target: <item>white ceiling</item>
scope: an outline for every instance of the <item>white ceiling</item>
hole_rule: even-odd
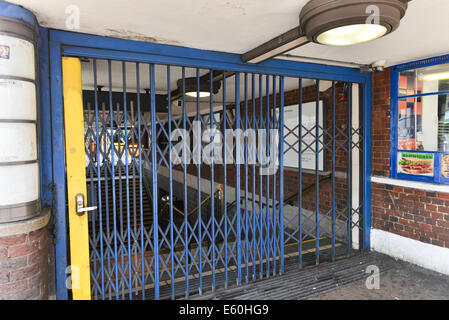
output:
[[[307,0],[220,0],[134,0],[120,1],[97,0],[8,0],[10,2],[22,5],[35,13],[42,26],[66,30],[66,6],[77,5],[80,10],[80,32],[146,41],[203,49],[237,53],[243,53],[298,25],[300,10]],[[346,61],[366,64],[385,58],[390,65],[426,57],[449,53],[449,0],[412,0],[409,5],[409,9],[399,29],[394,33],[373,42],[347,47],[330,47],[313,44],[309,44],[289,52],[297,55]]]

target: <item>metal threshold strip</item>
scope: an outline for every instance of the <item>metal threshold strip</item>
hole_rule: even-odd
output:
[[[312,298],[365,279],[370,275],[365,272],[368,266],[373,265],[379,267],[381,273],[395,268],[397,265],[396,261],[392,258],[379,253],[372,252],[368,252],[363,254],[338,260],[334,263],[329,263],[299,271],[292,271],[285,274],[233,288],[218,291],[214,293],[200,296],[192,297],[191,300],[300,300]]]
[[[288,273],[299,269],[298,260],[298,253],[295,246],[290,246],[286,245],[287,250],[284,255],[286,263],[285,270]],[[303,252],[304,266],[315,266],[315,239],[311,239],[303,242],[305,246]],[[331,250],[332,246],[329,238],[320,238],[320,247],[321,255],[320,259],[324,263],[331,260]],[[178,299],[185,299],[185,288],[186,276],[180,276],[174,278],[175,288],[175,296]],[[160,279],[160,299],[170,299],[171,295],[171,283],[170,279]],[[193,297],[198,293],[199,283],[199,273],[193,273],[189,275],[190,291]],[[260,263],[256,264],[257,274],[257,278],[252,280],[243,280],[244,283],[250,283],[255,284],[255,281],[264,281],[270,279],[275,279],[279,277],[271,274],[268,277],[265,271],[262,277],[260,277]],[[237,265],[228,265],[228,272],[229,282],[232,286],[236,283],[237,275]],[[204,270],[202,274],[203,276],[203,288],[207,287],[212,278],[212,272],[209,270]],[[217,283],[224,283],[225,271],[225,267],[215,269]],[[344,243],[336,243],[336,249],[338,253],[346,257],[346,249]],[[154,283],[145,286],[145,290],[154,288]],[[133,299],[140,299],[140,295],[134,292],[134,290]],[[129,290],[125,290],[121,294],[129,295]],[[209,297],[212,295],[208,293],[199,297]],[[248,266],[253,269],[253,264],[249,262]],[[266,258],[262,260],[264,264],[268,263]],[[222,289],[227,290],[221,286],[218,286],[217,290]],[[276,255],[276,261],[280,259],[280,255]],[[153,299],[153,296],[147,296],[146,299]],[[359,254],[356,250],[352,253],[355,255]],[[270,262],[273,262],[273,257],[270,257]],[[247,266],[242,264],[242,270]],[[106,295],[106,299],[113,298]],[[306,269],[298,272],[303,273]],[[137,290],[142,290],[141,287]]]

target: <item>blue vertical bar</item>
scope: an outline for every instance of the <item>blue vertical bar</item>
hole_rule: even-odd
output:
[[[336,221],[336,192],[335,187],[336,187],[335,183],[336,163],[336,93],[335,80],[332,83],[332,141],[332,248],[331,257],[332,261],[336,261],[336,246],[335,248],[336,240],[336,231],[335,227]]]
[[[174,236],[174,229],[173,206],[173,170],[172,147],[172,125],[171,92],[171,88],[170,83],[171,79],[170,74],[170,66],[167,66],[167,83],[168,97],[167,96],[168,103],[168,130],[169,138],[168,136],[169,152],[169,184],[170,218],[170,244],[171,266],[171,297],[173,301],[175,298],[175,284],[174,257],[175,253]]]
[[[115,290],[116,300],[120,299],[119,298],[118,279],[118,259],[117,236],[117,219],[116,200],[115,177],[115,162],[114,155],[115,157],[114,135],[113,131],[114,125],[114,115],[112,93],[112,79],[111,60],[108,60],[108,73],[109,95],[110,123],[110,132],[111,154],[111,160],[112,182],[112,193],[113,215],[114,237],[114,258],[115,280]]]
[[[248,136],[246,133],[244,136],[244,141],[245,153],[244,157],[245,161],[244,165],[245,175],[244,181],[245,183],[245,210],[244,208],[245,216],[245,259],[246,271],[245,280],[248,284],[249,278],[249,236],[248,231],[249,233],[248,208]],[[244,83],[245,87],[245,93],[244,91],[245,99],[245,126],[244,124],[245,133],[248,128],[248,75],[249,74],[245,73]]]
[[[39,58],[39,82],[40,86],[38,92],[39,98],[38,103],[39,109],[38,113],[39,117],[39,149],[40,166],[41,184],[40,182],[41,194],[42,208],[53,206],[52,181],[53,183],[52,166],[52,144],[50,142],[52,138],[51,125],[50,82],[49,42],[48,41],[48,29],[44,28],[40,28]]]
[[[227,288],[229,282],[228,275],[228,228],[227,205],[228,205],[227,198],[227,155],[226,157],[227,151],[227,143],[226,130],[228,125],[227,121],[226,86],[226,73],[227,72],[223,71],[223,129],[225,130],[224,139],[224,163],[223,167],[224,173],[223,179],[224,183],[224,225],[225,223],[224,230],[225,260],[225,288]]]
[[[143,203],[143,192],[142,188],[143,184],[142,165],[142,150],[141,127],[141,111],[140,88],[140,74],[139,63],[136,63],[136,72],[137,94],[138,132],[138,138],[139,154],[138,158],[139,164],[139,186],[140,208],[140,217],[141,255],[141,273],[142,295],[142,300],[145,300],[145,258],[144,254],[145,250],[144,242],[144,232]],[[170,95],[170,89],[169,92]]]
[[[199,143],[197,153],[198,158],[197,169],[197,191],[198,213],[198,219],[199,253],[199,283],[199,294],[202,294],[203,277],[202,270],[203,264],[202,260],[203,256],[203,251],[202,220],[201,199],[202,194],[201,187],[201,172],[202,146],[201,141],[202,137],[197,137]],[[201,129],[202,126],[201,120],[200,99],[200,73],[199,68],[196,68],[196,73],[197,95],[197,120],[199,123]]]
[[[215,242],[215,197],[214,174],[214,151],[215,137],[214,122],[213,99],[213,70],[210,70],[210,79],[209,77],[210,85],[210,127],[213,133],[210,138],[211,148],[211,165],[210,170],[211,179],[210,177],[211,183],[211,206],[212,228],[212,279],[212,291],[215,291],[216,283],[215,284],[216,279],[215,270],[215,253],[216,249]]]
[[[302,212],[302,145],[303,141],[302,132],[303,125],[302,124],[302,113],[303,89],[302,80],[300,77],[299,82],[299,90],[298,105],[299,103],[298,114],[299,126],[298,130],[299,132],[298,161],[298,211],[299,235],[299,268],[302,269],[303,267],[303,235]]]
[[[277,189],[276,176],[277,172],[274,171],[277,165],[277,157],[272,157],[275,159],[275,163],[270,164],[273,168],[273,188],[272,195],[273,193],[272,204],[272,219],[273,223],[272,228],[272,241],[273,263],[273,275],[277,274],[276,273],[277,265],[277,239],[278,235],[277,230],[277,222],[276,218],[277,214],[276,197]],[[276,114],[276,90],[277,92],[276,84],[277,80],[276,76],[273,76],[273,109],[272,107],[273,118],[272,129],[274,130],[279,129],[277,123],[278,120]],[[270,149],[275,150],[276,146],[272,145]],[[276,145],[276,141],[272,141],[275,143]],[[280,150],[276,150],[277,153]]]
[[[160,296],[159,291],[159,253],[158,230],[158,191],[157,162],[156,147],[157,149],[156,124],[156,112],[155,89],[155,75],[154,64],[150,64],[150,83],[151,105],[151,143],[152,159],[151,163],[152,167],[152,198],[153,216],[154,244],[153,248],[154,254],[154,263],[155,299],[158,300]]]
[[[258,162],[259,160],[259,216],[260,222],[259,220],[260,225],[259,234],[260,240],[259,238],[260,252],[260,279],[262,279],[264,274],[263,270],[264,262],[263,263],[264,255],[264,222],[263,213],[264,215],[263,208],[263,187],[262,164],[262,160],[259,156]],[[263,85],[263,76],[259,73],[259,133],[262,134],[263,122],[263,101],[262,97]],[[262,147],[263,146],[259,145],[260,150],[262,151]],[[259,135],[259,141],[261,141],[261,137]]]
[[[315,151],[316,151],[315,174],[315,178],[316,180],[315,185],[316,207],[316,265],[318,265],[320,261],[319,241],[320,237],[320,216],[319,218],[320,212],[320,198],[319,189],[320,185],[319,180],[319,166],[320,156],[319,158],[320,150],[320,111],[319,106],[320,100],[319,102],[320,96],[320,81],[316,79],[316,138]]]
[[[129,299],[131,300],[133,299],[132,294],[132,258],[131,245],[130,222],[130,214],[129,179],[129,167],[128,163],[129,149],[128,140],[127,105],[126,78],[126,63],[122,61],[123,91],[124,114],[125,136],[125,164],[126,186],[126,215],[127,219],[126,223],[128,242],[128,253],[127,251],[128,258],[128,274],[129,278],[128,282],[129,292]]]
[[[119,139],[118,148],[118,179],[118,189],[119,199],[118,203],[119,221],[120,243],[121,245],[124,241],[124,236],[125,238],[123,227],[124,227],[123,216],[123,200],[122,189],[123,191],[122,184],[122,169],[123,161],[121,141],[122,137],[122,130],[120,124],[121,119],[120,116],[120,105],[117,101],[116,109],[117,115],[117,130]],[[120,258],[120,267],[124,267],[124,253],[126,256],[126,249],[125,251],[120,248],[119,252]],[[125,285],[122,285],[121,295],[124,300],[125,292]]]
[[[66,187],[65,164],[64,118],[62,90],[62,75],[61,52],[60,44],[50,40],[50,57],[51,85],[52,91],[51,100],[52,110],[51,108],[52,150],[53,174],[54,183],[53,196],[55,216],[56,242],[56,281],[57,298],[60,300],[68,300],[68,291],[66,285],[66,274],[68,258],[67,254],[68,240],[68,231],[66,207]]]
[[[236,108],[235,125],[237,134],[235,139],[236,143],[236,203],[237,225],[237,267],[238,275],[237,284],[241,284],[242,275],[241,264],[242,260],[241,227],[241,205],[240,201],[241,197],[241,166],[241,149],[240,136],[241,132],[238,130],[241,129],[240,108],[240,73],[236,71],[235,78],[235,102]]]
[[[371,147],[371,85],[372,87],[371,77],[368,77],[365,84],[363,86],[363,158],[363,164],[362,183],[364,187],[363,190],[363,245],[365,251],[370,251],[371,213]]]
[[[252,146],[253,150],[254,150],[252,155],[253,157],[252,162],[253,160],[252,169],[252,214],[253,218],[252,225],[252,230],[253,252],[253,280],[257,279],[256,278],[257,252],[256,254],[256,229],[257,231],[256,222],[256,205],[255,207],[256,199],[256,176],[255,172],[256,168],[256,154],[255,150],[257,144],[255,140],[253,140],[254,146]],[[256,111],[255,85],[255,75],[253,72],[252,77],[252,129],[255,130],[256,126],[256,119],[255,115]],[[256,140],[256,135],[254,135],[254,139]]]
[[[394,108],[390,112],[390,138],[392,142],[390,145],[390,178],[397,178],[397,152],[398,130],[398,108]],[[397,72],[395,67],[392,67],[390,71],[390,106],[398,106],[398,93],[399,73]],[[370,76],[363,88],[364,100],[364,126],[366,129],[366,118],[369,117],[368,121],[371,127],[370,119],[371,115],[371,109],[367,110],[366,105],[371,106],[372,81]],[[371,141],[370,134],[371,136],[371,131],[363,135],[364,142]],[[370,159],[366,158],[367,162],[364,163],[370,166]],[[371,172],[370,171],[365,177],[371,177]]]
[[[110,237],[111,231],[110,221],[109,190],[109,181],[110,177],[108,175],[108,171],[106,168],[104,176],[105,180],[104,179],[105,191],[105,211],[106,215],[105,219],[106,223],[106,232],[109,238]],[[107,151],[110,145],[107,138],[108,138],[106,126],[106,118],[107,120],[106,111],[106,102],[102,101],[101,106],[102,104],[102,108],[103,122],[102,120],[104,138],[103,139],[103,154],[105,158],[105,166],[107,166],[108,160]],[[108,292],[108,299],[112,301],[112,292],[113,286],[111,282],[111,277],[108,277],[108,282],[110,285]],[[107,266],[108,270],[111,270],[111,253],[106,251],[107,262]],[[110,248],[110,242],[107,243],[108,247]]]
[[[187,298],[190,292],[189,289],[189,273],[190,269],[189,264],[189,238],[188,234],[189,224],[188,219],[187,190],[187,153],[186,155],[187,149],[184,144],[183,151],[183,165],[184,187],[184,224],[185,232],[185,252],[184,250],[185,260],[186,291],[185,294]],[[186,105],[185,82],[185,67],[182,67],[182,100],[183,110],[182,108],[183,114],[183,128],[186,133],[187,131],[187,125],[186,121],[187,121]],[[190,160],[190,153],[189,158]]]
[[[348,121],[347,130],[348,139],[347,150],[348,154],[347,177],[347,203],[348,211],[347,232],[348,238],[347,249],[347,253],[349,256],[352,246],[352,233],[351,235],[352,229],[352,83],[348,83],[348,93],[347,116]]]
[[[271,255],[270,236],[270,216],[271,218],[270,209],[270,202],[269,204],[270,196],[270,178],[269,174],[266,174],[266,235],[264,241],[266,244],[266,257],[267,261],[266,276],[269,277],[270,273],[270,259]],[[268,158],[270,158],[270,124],[270,76],[266,74],[266,153]]]
[[[280,181],[279,190],[280,212],[279,218],[280,220],[280,257],[280,264],[281,262],[280,270],[280,274],[284,273],[284,78],[282,75],[280,78],[280,111],[279,128],[280,132],[279,143],[279,159]]]
[[[101,289],[101,295],[103,301],[105,299],[104,288],[104,263],[103,240],[103,225],[102,218],[103,214],[102,210],[101,183],[100,151],[100,143],[98,135],[100,134],[98,119],[99,115],[98,110],[98,99],[97,76],[97,62],[95,58],[93,61],[94,85],[95,113],[95,125],[96,127],[95,138],[96,148],[95,146],[96,154],[96,160],[97,164],[96,167],[96,171],[98,182],[98,208],[97,212],[99,216],[99,222],[100,244],[100,255]],[[91,185],[94,186],[94,182],[92,179]],[[95,234],[95,230],[93,227],[93,231]]]

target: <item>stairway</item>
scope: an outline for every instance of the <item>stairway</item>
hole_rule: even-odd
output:
[[[115,177],[115,194],[116,228],[118,234],[124,235],[123,240],[126,246],[128,239],[127,235],[128,219],[128,212],[127,199],[129,199],[129,218],[131,231],[140,234],[141,220],[140,185],[139,177],[129,177],[128,184],[128,192],[129,196],[127,198],[127,191],[126,176],[119,179]],[[111,177],[107,182],[107,191],[105,181],[101,180],[101,208],[103,233],[107,233],[107,222],[109,222],[109,233],[113,232],[114,221],[113,208],[114,203],[112,183]],[[146,231],[150,230],[153,226],[152,202],[146,191],[145,187],[142,184],[142,202],[143,224]],[[90,213],[89,220],[89,233],[92,239],[93,233],[98,234],[100,230],[99,215],[99,210]],[[92,191],[92,182],[88,183],[88,197],[92,194],[91,192],[95,193],[95,199],[98,199],[98,182],[94,181],[94,190]],[[90,201],[89,205],[99,205],[99,201]],[[92,229],[95,223],[95,230]]]

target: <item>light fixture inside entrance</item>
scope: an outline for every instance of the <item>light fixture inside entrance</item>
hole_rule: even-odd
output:
[[[211,93],[211,87],[208,75],[199,78],[195,77],[184,78],[184,91],[186,95],[190,97],[197,98],[199,92],[199,98],[209,97]],[[213,94],[217,94],[221,87],[221,83],[222,82],[218,81],[213,82],[212,91]],[[182,94],[183,88],[183,79],[179,79],[177,82],[178,88]],[[199,88],[197,87],[199,82]]]
[[[371,41],[382,37],[396,30],[405,14],[410,0],[310,0],[302,9],[300,13],[300,25],[293,29],[273,39],[246,53],[242,57],[242,62],[258,63],[269,59],[310,42],[327,45],[338,46],[352,45]]]
[[[191,92],[186,92],[186,95],[194,98],[197,98],[198,94],[197,91],[189,91]],[[201,91],[199,93],[199,97],[202,98],[209,97],[210,95],[210,93],[209,92]]]
[[[317,38],[317,42],[321,44],[336,46],[344,46],[367,42],[373,40],[377,39],[383,36],[388,32],[387,28],[381,25],[369,24],[353,24],[355,25],[344,26],[335,28],[324,32],[320,34]]]

